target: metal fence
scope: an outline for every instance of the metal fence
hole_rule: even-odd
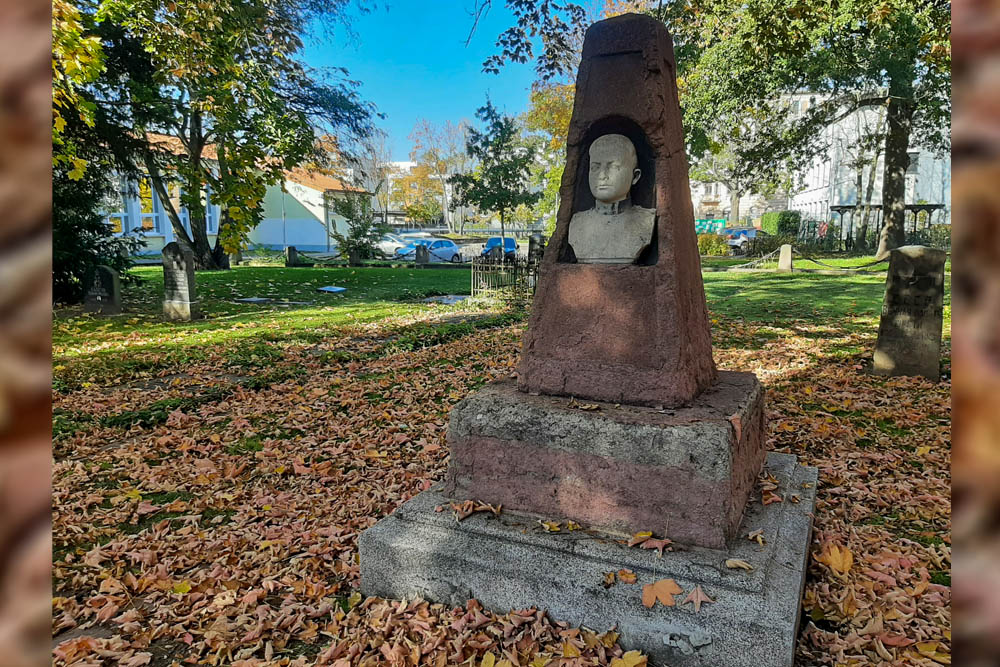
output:
[[[539,263],[535,257],[498,257],[494,254],[488,256],[472,258],[472,298],[486,298],[512,302],[525,302],[530,301],[534,293],[537,281]]]

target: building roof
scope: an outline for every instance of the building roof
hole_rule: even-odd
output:
[[[323,191],[356,192],[363,192],[364,190],[348,184],[329,174],[326,169],[297,167],[285,171],[285,180],[313,189]],[[153,145],[176,155],[182,155],[186,154],[186,149],[180,139],[173,136],[155,133],[147,133],[147,137]],[[218,155],[214,144],[208,144],[203,149],[203,157],[212,160],[218,160]]]

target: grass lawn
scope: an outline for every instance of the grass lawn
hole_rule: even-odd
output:
[[[168,324],[160,318],[161,271],[155,267],[135,270],[143,282],[125,289],[126,315],[110,318],[83,317],[76,308],[58,311],[54,325],[53,612],[56,665],[208,663],[299,666],[347,659],[351,665],[386,663],[385,649],[442,640],[424,656],[430,664],[482,663],[485,656],[517,651],[520,664],[560,664],[568,640],[597,665],[622,655],[612,624],[570,635],[532,611],[532,619],[460,608],[359,598],[357,534],[441,477],[448,465],[445,433],[450,407],[483,384],[509,375],[516,365],[526,312],[424,304],[425,295],[469,293],[469,271],[446,269],[299,269],[243,267],[196,276],[206,320]],[[716,363],[723,368],[755,371],[767,388],[768,446],[819,468],[820,481],[797,661],[802,665],[944,664],[950,657],[950,298],[945,307],[944,381],[876,377],[866,373],[877,330],[885,276],[705,272]],[[253,295],[308,302],[302,305],[236,304],[232,299]],[[348,287],[343,295],[317,294],[323,284]],[[716,600],[728,593],[721,588],[705,591]]]

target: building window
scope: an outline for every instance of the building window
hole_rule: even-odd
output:
[[[162,209],[161,204],[154,190],[148,177],[142,177],[139,182],[140,227],[143,231],[157,234],[162,233],[162,227],[161,223],[162,213]]]
[[[127,184],[124,179],[120,179],[118,185],[118,190],[115,196],[111,197],[105,204],[105,210],[107,210],[107,222],[111,227],[114,234],[120,234],[129,229],[128,220],[127,205],[128,191]]]
[[[206,230],[207,234],[216,234],[218,230],[218,222],[215,213],[215,208],[211,202],[211,186],[206,183],[202,196],[202,204],[205,208]]]

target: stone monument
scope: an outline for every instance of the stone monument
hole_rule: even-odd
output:
[[[430,256],[428,248],[422,244],[418,244],[415,248],[415,262],[417,266],[424,266],[430,263]]]
[[[229,263],[231,267],[240,265],[243,261],[242,251],[237,251],[234,253],[229,253]]]
[[[630,14],[598,22],[586,32],[556,227],[541,262],[539,281],[517,379],[496,382],[453,407],[447,437],[452,456],[444,484],[420,494],[359,537],[363,594],[460,604],[472,596],[497,612],[535,606],[566,622],[595,628],[618,627],[622,644],[670,666],[792,665],[815,496],[816,469],[800,467],[790,454],[765,454],[764,391],[753,373],[715,371],[687,177],[671,39],[662,22]],[[670,578],[687,593],[698,587],[715,601],[700,608],[644,604],[642,586]],[[678,546],[665,553],[626,547],[629,535],[647,531]],[[503,507],[499,515],[475,514],[457,523],[448,507],[470,501]],[[762,503],[756,482],[763,466],[787,502]],[[607,585],[607,571],[635,571],[639,585]],[[763,535],[762,544],[746,539],[749,534]],[[726,565],[743,561],[751,570]]]
[[[168,320],[185,321],[196,319],[200,316],[196,294],[195,283],[194,260],[192,252],[188,248],[183,248],[176,242],[172,242],[163,247],[164,293],[163,307],[165,316]]]
[[[287,246],[285,250],[285,267],[295,267],[299,265],[299,262],[297,248],[294,246]]]
[[[529,264],[533,264],[537,265],[541,260],[544,250],[545,245],[544,240],[541,234],[536,232],[529,237],[529,243],[527,256]]]
[[[793,262],[793,247],[789,244],[784,244],[780,246],[779,252],[778,271],[785,272],[790,272],[794,271]]]
[[[940,377],[940,354],[943,320],[944,269],[947,256],[946,251],[922,246],[906,246],[891,250],[877,342],[873,360],[873,369],[876,374],[924,376],[936,382]]]
[[[84,305],[84,311],[105,315],[116,315],[121,314],[122,310],[120,282],[117,272],[110,267],[98,264],[95,268],[85,296]]]

